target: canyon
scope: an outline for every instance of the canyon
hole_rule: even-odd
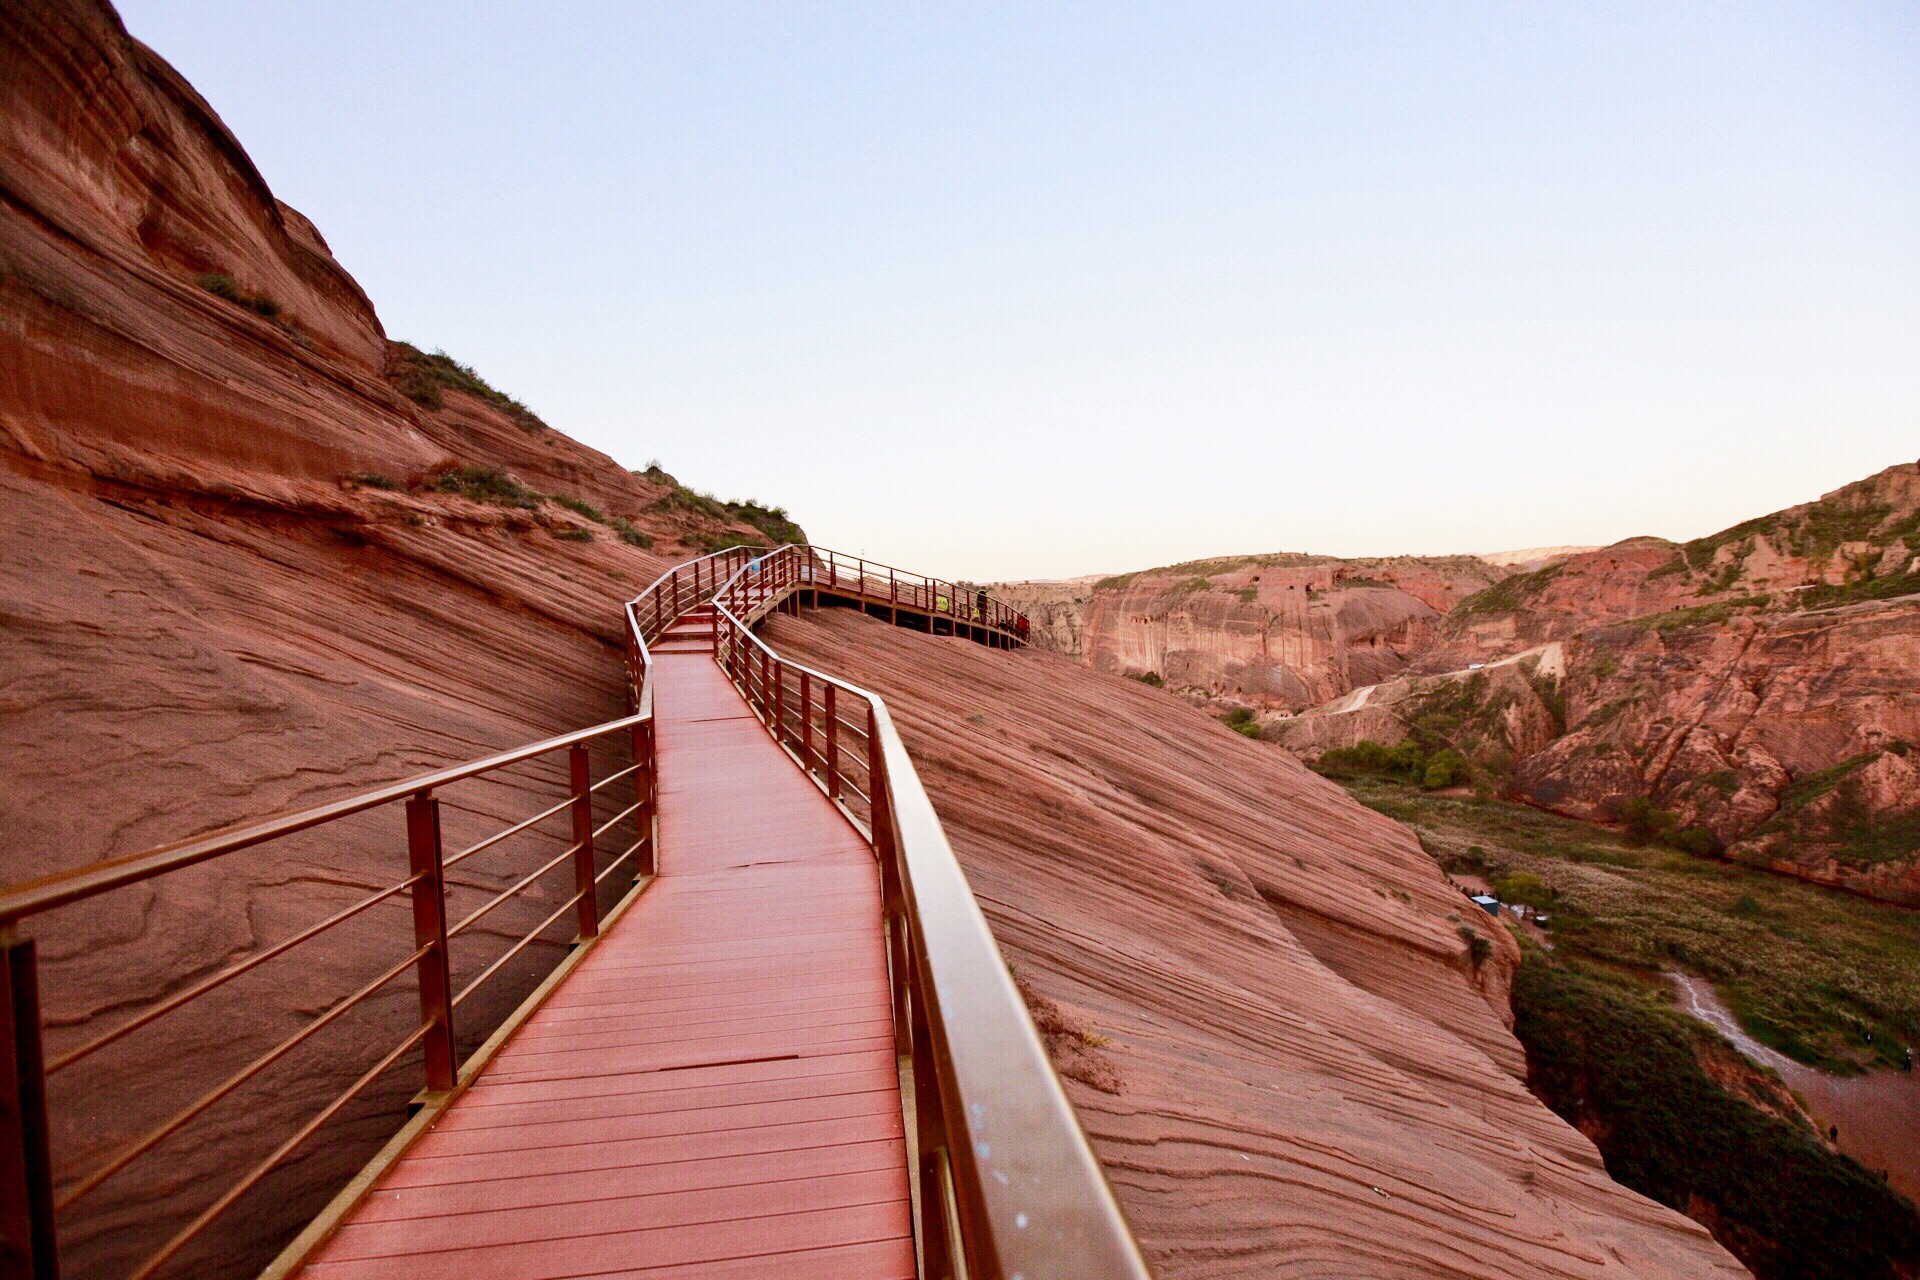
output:
[[[93,0],[23,0],[0,29],[0,680],[8,711],[0,741],[1,879],[17,882],[330,798],[622,714],[620,604],[666,567],[719,545],[804,539],[781,508],[715,498],[580,445],[455,359],[395,341],[311,222],[276,199],[209,103]],[[1160,1276],[1694,1277],[1744,1274],[1701,1225],[1610,1180],[1592,1142],[1529,1094],[1509,1003],[1519,945],[1469,907],[1412,835],[1273,747],[1234,736],[1196,708],[1121,676],[1150,674],[1203,700],[1242,699],[1300,712],[1419,675],[1447,651],[1503,659],[1560,642],[1577,673],[1589,632],[1551,613],[1552,580],[1502,614],[1469,606],[1539,573],[1463,556],[1356,561],[1271,555],[1033,590],[1036,631],[1066,652],[994,652],[836,612],[770,622],[772,643],[885,694],[1141,1243]],[[154,884],[35,922],[49,1050],[61,1053],[406,867],[402,835],[370,823]],[[62,1174],[106,1156],[390,961],[393,937],[371,927],[249,983],[202,1016],[156,1024],[59,1082],[51,1106]],[[72,1274],[116,1274],[206,1203],[208,1176],[252,1161],[340,1089],[344,1060],[416,1018],[407,989],[373,1004],[339,1056],[308,1054],[62,1219]],[[252,1275],[383,1142],[414,1086],[398,1081],[341,1121],[180,1261],[181,1275]],[[1848,651],[1884,682],[1885,764],[1864,763],[1794,812],[1810,823],[1860,788],[1899,789],[1903,602],[1872,599]],[[448,815],[450,839],[523,815],[536,788],[524,776],[481,784]],[[529,963],[473,1011],[472,1038],[540,979]],[[1658,581],[1649,598],[1727,576],[1721,547]],[[1741,562],[1758,580],[1793,572],[1758,532]],[[525,863],[462,875],[472,902],[517,879]],[[1805,761],[1772,738],[1717,750],[1740,760]],[[1806,758],[1856,741],[1784,712],[1809,732]],[[483,931],[517,938],[532,907]],[[1751,626],[1790,624],[1756,608]]]
[[[1473,763],[1477,784],[1571,816],[1612,822],[1636,804],[1650,806],[1699,848],[1886,900],[1920,906],[1920,761],[1910,756],[1920,721],[1920,463],[1902,463],[1816,499],[1683,544],[1646,536],[1603,547],[1477,558],[1348,560],[1292,555],[1246,557],[1060,584],[1016,584],[1045,615],[1040,640],[1095,668],[1156,680],[1203,706],[1255,709],[1264,734],[1310,759],[1366,741],[1457,751]]]

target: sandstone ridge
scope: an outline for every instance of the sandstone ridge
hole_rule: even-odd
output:
[[[1518,947],[1449,886],[1408,830],[1362,807],[1279,751],[1243,740],[1177,700],[1046,652],[987,652],[961,641],[934,641],[841,610],[774,620],[767,638],[781,652],[844,675],[885,697],[997,937],[1046,1030],[1076,1107],[1161,1280],[1222,1275],[1384,1277],[1738,1276],[1746,1273],[1698,1225],[1611,1182],[1589,1142],[1529,1095],[1505,997]],[[1478,932],[1488,945],[1479,962],[1465,935]]]

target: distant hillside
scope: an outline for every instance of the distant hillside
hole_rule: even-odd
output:
[[[1198,699],[1245,703],[1271,709],[1298,710],[1396,674],[1433,642],[1443,617],[1456,603],[1505,578],[1511,572],[1468,556],[1346,559],[1295,552],[1208,559],[1102,578],[994,585],[993,591],[1032,615],[1040,642],[1101,670],[1158,681]]]
[[[1573,816],[1607,819],[1653,810],[1652,823],[1687,843],[1820,881],[1920,906],[1920,659],[1920,464],[1901,464],[1811,501],[1684,544],[1640,537],[1505,578],[1455,606],[1403,675],[1348,699],[1331,701],[1274,730],[1281,741],[1310,756],[1367,739],[1453,748],[1473,759],[1481,782]]]

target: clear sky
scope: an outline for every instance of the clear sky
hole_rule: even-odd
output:
[[[691,486],[787,505],[817,541],[929,572],[987,578],[1109,572],[1228,552],[1437,553],[1703,534],[1920,456],[1920,6],[1913,3],[1065,3],[474,3],[124,0],[127,27],[183,70],[235,131],[279,196],[313,218],[395,336],[453,353],[563,429],[637,468],[655,458]]]

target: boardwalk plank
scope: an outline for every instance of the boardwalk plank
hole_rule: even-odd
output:
[[[729,1278],[766,1275],[904,1280],[913,1274],[911,1227],[877,870],[865,842],[768,737],[705,653],[659,655],[655,699],[661,782],[661,876],[511,1039],[448,1113],[400,1159],[304,1270],[316,1280],[405,1275],[426,1280],[554,1280],[574,1276]]]

